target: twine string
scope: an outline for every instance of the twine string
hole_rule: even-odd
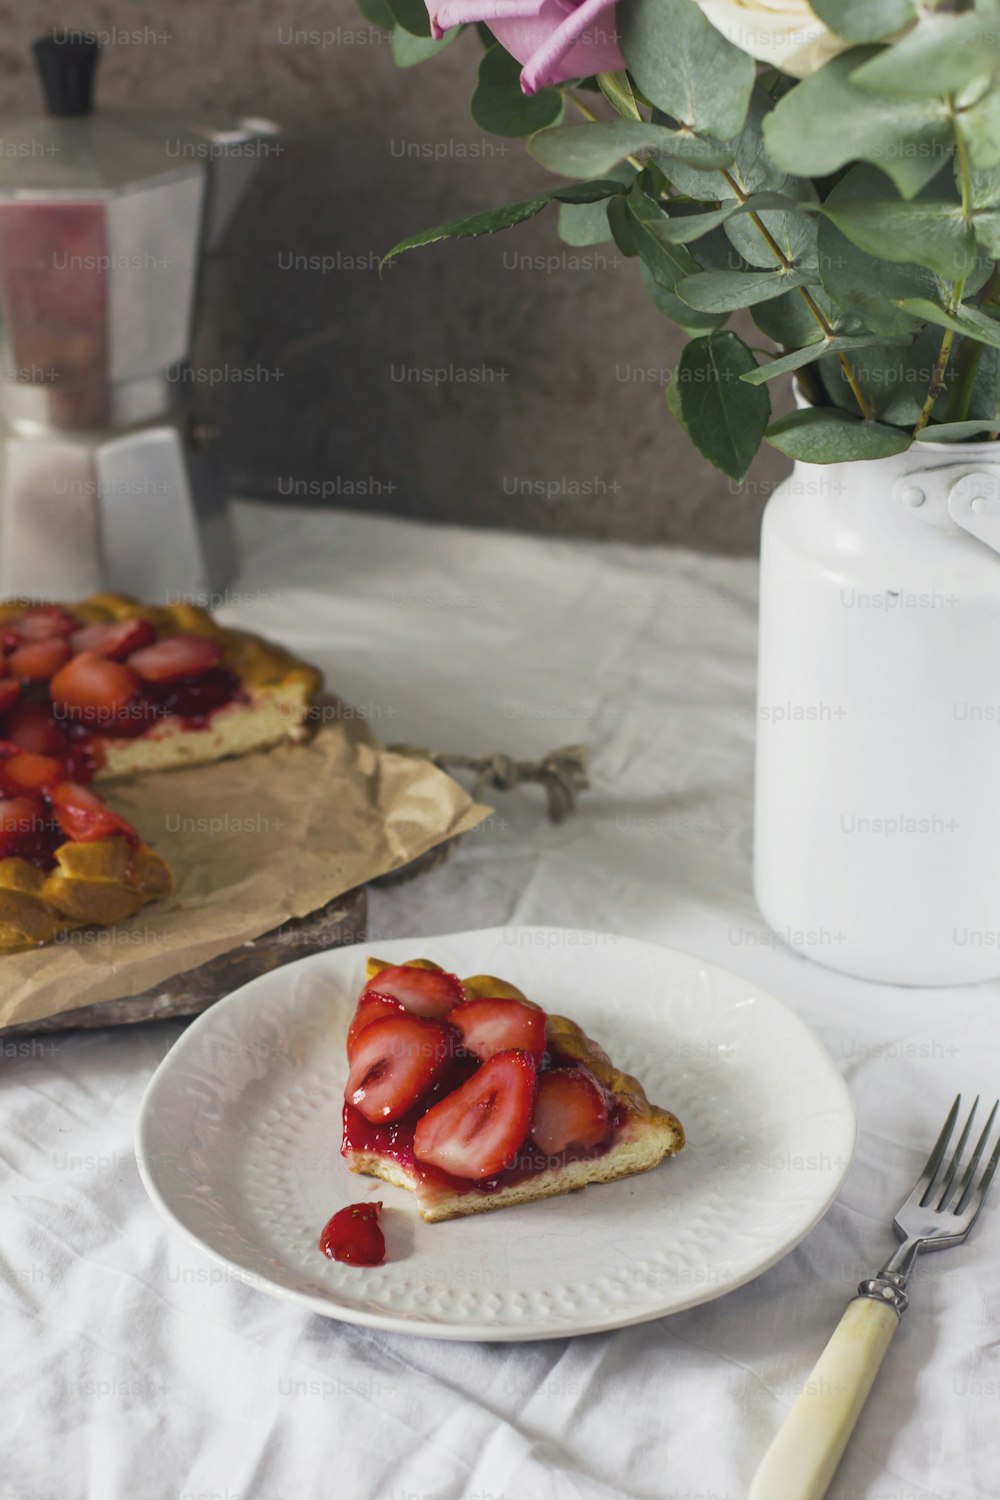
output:
[[[559,824],[574,811],[578,796],[589,787],[587,746],[579,744],[561,747],[536,760],[518,760],[501,750],[480,756],[438,751],[406,744],[393,744],[388,747],[390,751],[413,758],[427,760],[443,771],[468,771],[474,774],[473,798],[478,801],[486,791],[510,792],[524,785],[540,785],[545,791],[547,816],[551,822]],[[457,835],[401,869],[380,877],[372,883],[380,887],[397,885],[438,868],[447,860],[465,835]]]

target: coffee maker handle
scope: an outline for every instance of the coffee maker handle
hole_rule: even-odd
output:
[[[212,132],[211,161],[204,233],[204,247],[210,251],[217,247],[252,177],[268,155],[280,153],[280,127],[269,119],[248,116],[239,119],[233,127]]]

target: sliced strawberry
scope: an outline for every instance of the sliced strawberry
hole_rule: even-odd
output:
[[[89,652],[118,661],[123,661],[133,652],[151,645],[156,639],[156,633],[152,625],[144,619],[132,619],[115,622],[89,625],[75,631],[71,641],[73,652],[77,654]]]
[[[455,1008],[446,1018],[459,1030],[465,1049],[484,1061],[501,1051],[514,1049],[529,1052],[537,1062],[541,1060],[546,1044],[545,1013],[515,999],[499,998],[472,999]]]
[[[0,714],[6,713],[16,702],[20,694],[20,684],[15,680],[3,677],[0,681]]]
[[[13,676],[23,681],[48,681],[70,657],[71,651],[68,641],[58,637],[31,642],[19,646],[12,651],[8,659],[8,669]]]
[[[416,1125],[413,1150],[418,1159],[457,1177],[477,1180],[491,1177],[513,1163],[530,1130],[536,1085],[535,1060],[524,1051],[509,1051],[495,1054],[471,1078],[426,1112]]]
[[[126,820],[111,810],[90,790],[72,782],[64,782],[52,788],[48,795],[60,827],[69,839],[75,842],[91,842],[121,834],[132,844],[139,842],[137,832]]]
[[[8,639],[13,643],[25,643],[67,637],[79,628],[79,621],[59,606],[55,605],[32,606],[21,615],[4,623],[3,632],[5,643]]]
[[[381,971],[370,980],[365,987],[363,994],[373,991],[397,1001],[413,1014],[426,1017],[441,1018],[464,1001],[464,989],[456,976],[436,970],[426,970],[410,966],[396,966]]]
[[[60,759],[19,750],[16,746],[3,742],[0,746],[0,787],[13,795],[29,792],[36,793],[45,790],[66,778],[66,767]],[[14,753],[5,754],[8,749]]]
[[[65,757],[68,752],[68,742],[65,734],[55,722],[47,704],[22,699],[6,715],[3,732],[5,739],[28,751],[47,756]]]
[[[53,703],[76,719],[97,725],[115,718],[134,698],[139,688],[138,678],[129,666],[115,662],[90,651],[71,658],[52,678],[49,689]]]
[[[572,1146],[585,1149],[598,1145],[607,1137],[610,1117],[607,1096],[598,1081],[585,1067],[552,1069],[540,1075],[538,1089],[531,1126],[532,1140],[548,1156],[557,1155]]]
[[[128,665],[144,680],[152,682],[166,682],[198,676],[217,666],[223,655],[222,649],[216,642],[201,636],[190,634],[180,634],[167,637],[132,653],[128,659]]]
[[[403,1006],[395,999],[372,992],[364,992],[360,999],[348,1033],[347,1042],[347,1056],[349,1061],[353,1059],[355,1043],[362,1032],[373,1022],[391,1015],[400,1015],[406,1013]]]
[[[44,804],[40,798],[28,795],[0,798],[0,859],[12,856],[28,857],[37,843],[39,837],[48,827],[50,820]]]
[[[408,1015],[398,1015],[375,1021],[364,1028],[356,1042],[344,1098],[371,1122],[383,1123],[398,1119],[412,1108],[434,1084],[450,1053],[449,1033],[438,1023]]]

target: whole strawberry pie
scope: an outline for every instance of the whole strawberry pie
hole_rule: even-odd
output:
[[[349,1072],[345,1093],[342,1152],[351,1169],[414,1191],[422,1218],[434,1222],[561,1194],[649,1170],[684,1147],[684,1131],[676,1116],[650,1103],[637,1079],[617,1069],[602,1048],[566,1017],[548,1014],[513,985],[486,974],[461,981],[424,958],[396,967],[372,958],[346,1041]]]
[[[115,923],[172,890],[172,874],[131,825],[112,811],[86,783],[182,765],[209,762],[303,736],[320,674],[282,649],[249,634],[220,626],[206,610],[194,605],[146,606],[120,595],[103,594],[72,604],[9,601],[0,605],[0,951],[45,943],[70,926]]]

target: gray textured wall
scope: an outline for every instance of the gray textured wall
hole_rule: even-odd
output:
[[[227,363],[267,372],[257,383],[224,382],[201,398],[221,416],[232,486],[251,494],[326,492],[329,501],[436,519],[613,538],[668,541],[731,551],[754,550],[762,500],[782,470],[777,455],[768,452],[739,490],[700,459],[666,413],[658,377],[675,359],[678,338],[640,292],[635,265],[621,262],[612,245],[566,255],[585,258],[554,273],[538,266],[563,251],[549,214],[504,236],[430,248],[400,262],[380,284],[371,261],[402,235],[468,211],[529,195],[546,177],[516,143],[483,136],[467,112],[480,44],[468,33],[438,59],[406,72],[395,69],[386,41],[343,0],[170,0],[94,0],[83,10],[44,0],[1,0],[0,88],[4,113],[35,109],[38,94],[27,52],[32,37],[50,26],[86,25],[133,34],[109,39],[100,67],[100,98],[109,105],[268,114],[286,127],[281,152],[265,160],[208,275],[198,359],[207,368]],[[313,269],[288,266],[291,257],[318,257]],[[333,33],[318,45],[295,35],[310,31]]]

